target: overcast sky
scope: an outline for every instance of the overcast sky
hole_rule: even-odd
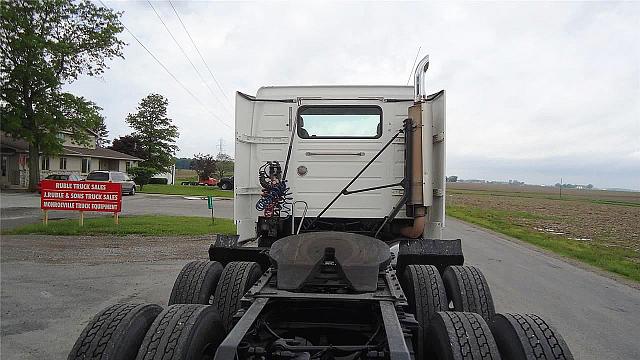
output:
[[[217,154],[218,139],[223,138],[225,152],[233,153],[233,103],[235,90],[253,94],[263,85],[361,84],[406,84],[418,47],[432,58],[426,81],[429,92],[447,89],[447,174],[467,178],[502,180],[514,179],[539,184],[555,184],[562,177],[565,183],[592,183],[598,187],[640,188],[640,3],[352,3],[272,3],[172,2],[225,93],[221,92],[203,64],[168,2],[152,3],[205,80],[206,86],[175,44],[148,3],[107,1],[107,6],[124,12],[122,21],[199,100],[195,100],[125,31],[120,37],[129,44],[124,51],[125,59],[114,60],[102,78],[81,78],[69,87],[71,91],[94,101],[103,108],[111,138],[129,133],[124,120],[143,96],[155,91],[169,98],[169,114],[180,130],[178,156],[189,157],[198,152]]]

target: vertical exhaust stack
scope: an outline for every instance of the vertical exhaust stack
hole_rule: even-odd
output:
[[[416,104],[422,102],[426,99],[426,94],[425,83],[424,79],[429,66],[429,55],[426,55],[418,64],[415,71],[414,76],[414,101]]]
[[[408,215],[414,217],[413,225],[400,230],[401,235],[411,239],[419,238],[425,232],[426,218],[426,206],[423,194],[423,187],[425,183],[424,174],[423,156],[431,156],[423,153],[423,131],[424,127],[422,106],[426,98],[425,83],[424,79],[429,65],[429,57],[427,54],[418,64],[415,70],[414,77],[414,105],[409,108],[409,116],[412,120],[412,132],[404,136],[411,137],[410,144],[410,149],[405,150],[411,152],[410,163],[404,165],[411,168],[409,183],[409,190],[410,196],[407,200],[406,204]],[[427,126],[430,134],[431,130],[431,122],[427,121]],[[426,182],[431,183],[431,179],[428,178]],[[429,177],[430,171],[426,175]],[[432,139],[429,136],[427,140]]]

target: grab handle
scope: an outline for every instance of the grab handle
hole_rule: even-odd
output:
[[[363,156],[366,154],[363,152],[324,152],[320,153],[316,152],[306,152],[305,155],[308,156]]]
[[[298,200],[299,201],[294,201],[292,205],[292,216],[291,227],[292,235],[295,234],[299,234],[300,231],[304,220],[306,216],[308,208],[308,204],[306,201]],[[295,229],[295,204],[300,203],[304,204],[304,209],[297,231]]]

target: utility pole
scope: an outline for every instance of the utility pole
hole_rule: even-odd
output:
[[[219,153],[224,153],[224,142],[222,138],[220,138],[219,141],[219,145],[217,145],[217,147],[219,151]]]
[[[562,194],[563,180],[561,176],[560,187],[560,199],[562,198]]]

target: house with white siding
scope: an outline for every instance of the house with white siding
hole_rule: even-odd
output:
[[[42,179],[51,174],[63,174],[74,173],[83,178],[90,172],[94,170],[109,170],[127,172],[130,167],[136,167],[141,159],[133,156],[109,149],[96,146],[97,135],[91,131],[87,130],[90,139],[90,145],[80,145],[72,141],[69,132],[65,131],[58,132],[58,136],[63,142],[63,150],[61,154],[57,155],[40,154],[39,159]],[[27,188],[29,184],[28,151],[29,146],[26,141],[13,138],[3,132],[0,132],[0,186],[5,188],[9,187],[16,188]]]

